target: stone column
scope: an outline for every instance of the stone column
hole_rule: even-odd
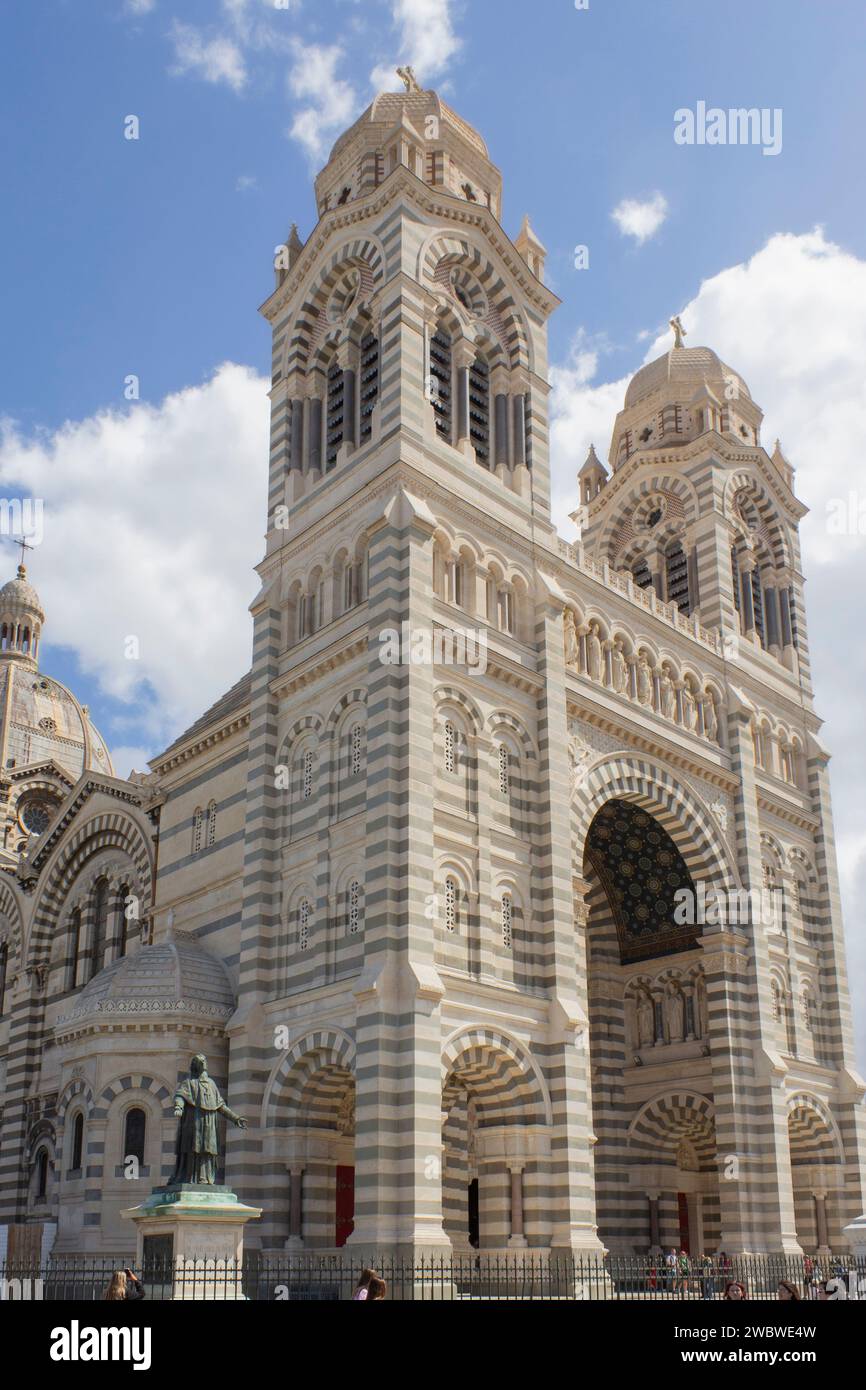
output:
[[[454,369],[456,401],[455,399],[455,410],[456,443],[459,446],[470,443],[470,413],[469,368],[474,363],[476,354],[474,346],[463,341],[452,346],[452,358]]]
[[[828,1233],[826,1211],[826,1191],[815,1191],[813,1195],[815,1211],[817,1242],[817,1255],[822,1258],[827,1258],[831,1253],[828,1241]]]
[[[648,1192],[647,1196],[649,1212],[650,1240],[650,1254],[654,1256],[661,1254],[659,1207],[659,1194],[655,1192]]]
[[[317,394],[310,397],[308,401],[307,426],[307,466],[306,470],[312,482],[318,481],[321,476],[322,469],[323,406],[321,397]]]
[[[524,1234],[524,1214],[523,1181],[524,1163],[508,1159],[508,1166],[510,1171],[511,1193],[511,1231],[508,1242],[509,1248],[527,1248],[527,1241]]]
[[[752,574],[756,567],[755,559],[750,553],[746,552],[739,557],[739,561],[741,592],[741,609],[743,629],[746,636],[754,638],[756,634],[752,584]]]
[[[294,1164],[288,1166],[290,1190],[289,1197],[289,1235],[284,1247],[288,1250],[299,1250],[304,1248],[303,1233],[303,1166]]]

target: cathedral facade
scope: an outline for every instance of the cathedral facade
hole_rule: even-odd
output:
[[[315,186],[319,221],[305,244],[294,229],[276,257],[276,286],[261,309],[273,332],[269,509],[249,673],[153,763],[149,773],[121,781],[85,711],[38,667],[43,610],[23,571],[0,593],[4,842],[0,881],[0,1238],[13,1250],[126,1253],[133,1242],[123,1213],[172,1171],[174,1085],[199,1050],[249,1128],[228,1133],[224,1181],[264,1212],[246,1242],[267,1251],[646,1252],[675,1244],[696,1253],[844,1250],[843,1227],[864,1210],[864,1086],[856,1071],[825,747],[813,706],[793,470],[779,448],[764,450],[761,412],[742,378],[707,348],[675,345],[632,378],[604,466],[592,449],[579,478],[578,543],[562,540],[551,523],[546,323],[559,301],[544,284],[545,250],[526,220],[515,243],[500,225],[502,180],[479,133],[407,74],[405,93],[382,95],[338,141]]]

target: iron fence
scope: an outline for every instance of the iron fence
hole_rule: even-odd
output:
[[[866,1258],[846,1254],[810,1262],[801,1257],[775,1255],[731,1257],[728,1262],[695,1260],[671,1269],[663,1261],[610,1255],[604,1258],[515,1255],[473,1255],[407,1260],[381,1253],[371,1260],[377,1272],[387,1283],[387,1298],[400,1301],[607,1300],[632,1301],[720,1300],[729,1281],[742,1282],[749,1300],[776,1300],[782,1279],[795,1286],[801,1297],[817,1297],[820,1283],[829,1279],[842,1280],[832,1290],[834,1297],[866,1298]],[[154,1262],[137,1270],[148,1299],[155,1301],[183,1300],[336,1301],[351,1299],[361,1271],[361,1262],[347,1255],[270,1255],[248,1252],[242,1263],[205,1259]],[[41,1265],[0,1264],[0,1302],[27,1299],[88,1302],[102,1299],[115,1271],[135,1264],[130,1258],[72,1255],[53,1258]]]

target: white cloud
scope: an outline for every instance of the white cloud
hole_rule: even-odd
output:
[[[327,156],[330,144],[354,118],[360,103],[352,84],[337,76],[337,69],[344,56],[344,50],[337,45],[306,44],[296,37],[292,43],[294,62],[288,76],[288,86],[293,97],[306,103],[297,113],[288,133],[300,142],[312,161],[321,161]]]
[[[420,83],[430,80],[442,73],[459,49],[460,41],[454,30],[451,0],[391,0],[393,24],[399,29],[399,62],[413,66]],[[375,90],[396,89],[401,83],[395,72],[396,64],[382,63],[371,72],[371,83]]]
[[[257,178],[255,175],[242,174],[238,176],[235,185],[235,190],[241,192],[252,191],[258,187]]]
[[[266,520],[268,436],[268,383],[245,367],[225,363],[207,383],[169,395],[158,405],[141,404],[128,411],[108,411],[26,439],[8,420],[0,429],[0,485],[45,500],[45,541],[28,560],[28,570],[46,608],[45,640],[75,649],[82,666],[108,694],[131,702],[128,719],[118,722],[113,741],[138,745],[148,739],[151,755],[167,743],[249,668],[252,628],[247,608],[258,587],[252,567],[261,557]],[[140,641],[140,660],[126,659],[126,641],[131,635]]]
[[[138,16],[150,13],[155,7],[156,0],[125,0],[125,10],[129,13]]]
[[[220,34],[207,40],[196,27],[174,20],[170,36],[174,45],[175,62],[170,69],[171,75],[183,75],[192,73],[211,83],[226,83],[233,91],[240,92],[247,82],[247,72],[242,50],[234,40]]]
[[[668,210],[667,200],[661,192],[656,192],[648,199],[642,201],[637,199],[624,199],[613,209],[611,216],[623,235],[633,237],[639,245],[654,236],[666,219]]]
[[[866,435],[866,263],[833,243],[818,229],[806,235],[777,234],[748,261],[729,268],[703,282],[696,296],[680,311],[690,345],[709,345],[742,376],[766,416],[762,439],[771,452],[776,435],[796,470],[795,491],[812,510],[801,525],[807,592],[807,617],[818,712],[827,720],[824,737],[834,756],[830,766],[854,995],[866,999],[866,936],[858,927],[866,894],[866,841],[862,789],[866,782],[866,747],[861,728],[862,692],[866,685],[866,649],[853,635],[861,631],[866,536],[829,534],[827,504],[834,498],[846,498],[850,489],[866,500],[866,457],[861,444]],[[570,361],[552,371],[552,435],[555,519],[566,537],[575,534],[566,514],[577,506],[576,475],[593,440],[601,458],[606,459],[615,413],[621,407],[627,379],[593,384],[598,365],[579,338]],[[655,336],[645,360],[653,360],[671,345],[669,330]],[[866,1065],[866,1008],[856,1010],[862,1059]]]

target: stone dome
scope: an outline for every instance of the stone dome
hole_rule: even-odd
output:
[[[0,702],[4,768],[18,770],[28,765],[53,760],[75,781],[86,771],[96,771],[113,777],[114,771],[106,743],[91,721],[86,707],[81,705],[64,685],[25,664],[7,662],[0,670]]]
[[[44,613],[38,593],[26,578],[26,568],[20,564],[16,577],[5,584],[0,589],[0,611],[10,608],[23,612],[31,612],[37,615],[40,619],[44,620]]]
[[[17,576],[0,588],[0,767],[19,775],[22,768],[54,760],[75,782],[86,771],[97,771],[113,777],[114,770],[106,743],[90,719],[88,711],[62,683],[39,672],[38,663],[45,614],[38,593],[27,578],[24,564],[18,566]]]
[[[705,347],[675,347],[660,357],[640,368],[631,380],[626,392],[624,406],[626,410],[654,392],[664,389],[673,398],[689,400],[702,385],[707,384],[718,395],[723,395],[727,383],[733,378],[738,384],[739,393],[751,400],[749,389],[739,375],[723,363],[712,349]]]
[[[107,966],[87,984],[75,1001],[72,1010],[58,1021],[58,1028],[66,1032],[71,1025],[79,1027],[86,1022],[102,1021],[107,1024],[121,1017],[142,1020],[148,1017],[196,1018],[223,1024],[235,1010],[234,993],[226,970],[220,959],[205,949],[193,934],[176,932],[157,943],[137,949]]]
[[[404,115],[422,132],[428,116],[435,116],[476,150],[485,160],[489,159],[488,148],[481,134],[444,102],[435,91],[415,90],[411,91],[379,93],[371,104],[352,126],[339,137],[331,151],[329,162],[338,157],[344,148],[368,127],[376,127],[384,133],[390,130],[399,123]]]

